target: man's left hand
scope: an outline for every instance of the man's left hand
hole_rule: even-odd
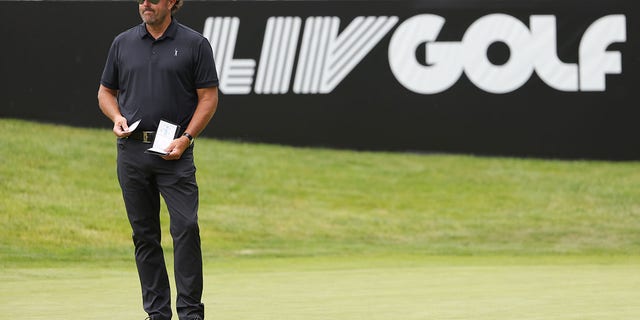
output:
[[[176,160],[180,159],[185,150],[190,146],[190,142],[188,138],[184,136],[174,139],[171,143],[165,150],[165,151],[170,153],[166,156],[162,156],[163,159],[168,160]]]

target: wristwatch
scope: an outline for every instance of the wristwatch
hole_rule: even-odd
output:
[[[194,141],[194,137],[189,134],[190,133],[184,132],[182,136],[183,136],[187,137],[190,143],[190,145],[192,145]]]

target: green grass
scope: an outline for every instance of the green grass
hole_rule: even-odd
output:
[[[201,195],[200,218],[205,264],[205,295],[208,318],[256,320],[449,319],[497,320],[640,319],[640,208],[640,162],[567,161],[446,155],[357,152],[301,148],[197,139],[196,158]],[[109,130],[76,128],[0,118],[0,269],[0,312],[3,318],[51,319],[143,319],[129,228],[115,174],[115,139]],[[171,252],[167,213],[162,211],[166,253]]]
[[[423,155],[396,153],[371,153],[299,148],[199,139],[195,150],[201,194],[200,219],[206,259],[234,256],[301,256],[396,253],[430,255],[635,255],[640,253],[640,162],[561,161],[448,155]],[[0,236],[0,258],[3,265],[66,262],[129,262],[131,246],[130,234],[115,174],[115,142],[110,130],[83,129],[4,119],[0,121],[0,151],[3,157],[0,173],[0,226],[4,231]],[[168,213],[163,212],[165,230]],[[166,246],[170,246],[170,237],[165,237]]]
[[[204,303],[208,319],[231,320],[243,319],[248,320],[327,320],[396,320],[450,319],[497,320],[599,320],[603,319],[634,320],[640,316],[640,289],[639,260],[618,258],[602,263],[593,258],[523,257],[516,258],[484,257],[433,257],[397,256],[393,259],[381,257],[339,259],[323,257],[292,258],[222,259],[206,264]],[[6,319],[45,319],[49,320],[82,319],[144,319],[136,274],[134,269],[70,268],[9,270],[0,274],[0,313]]]

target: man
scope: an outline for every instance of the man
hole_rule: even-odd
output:
[[[210,43],[201,35],[177,22],[173,15],[182,6],[183,0],[138,0],[142,23],[118,35],[112,43],[101,79],[98,94],[99,108],[113,123],[113,132],[118,138],[117,173],[133,235],[136,262],[142,289],[143,307],[151,320],[166,320],[172,317],[169,282],[161,245],[160,213],[160,194],[165,199],[170,217],[170,231],[173,239],[176,288],[177,292],[176,307],[180,320],[204,319],[204,306],[201,301],[203,285],[202,259],[197,213],[198,195],[193,157],[193,140],[206,126],[216,111],[218,100],[218,79]],[[161,156],[146,153],[161,119],[178,124],[180,128],[179,133],[166,149],[167,155]],[[142,120],[137,128],[130,133],[127,126],[138,119]]]

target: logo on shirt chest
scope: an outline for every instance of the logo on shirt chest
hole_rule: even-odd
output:
[[[180,47],[169,46],[162,48],[158,48],[154,50],[155,54],[153,54],[150,60],[150,67],[168,72],[182,72],[182,70],[190,70],[191,60],[187,50]]]

